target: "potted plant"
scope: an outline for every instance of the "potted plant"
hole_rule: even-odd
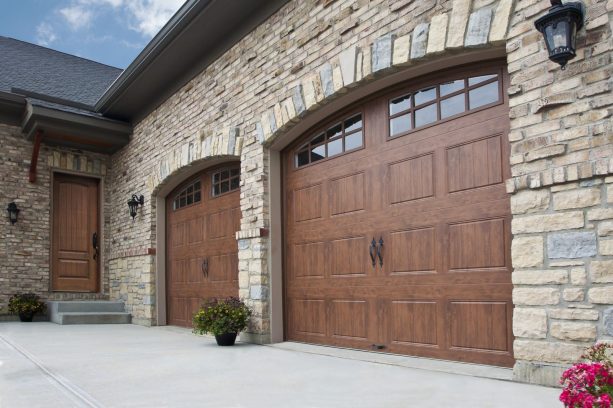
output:
[[[225,299],[211,299],[204,303],[197,313],[193,317],[193,332],[197,334],[204,334],[209,333],[214,335],[219,346],[229,346],[234,345],[238,333],[246,328],[251,315],[251,311],[243,301],[235,297],[229,297]]]
[[[560,381],[563,388],[563,390],[559,398],[565,407],[571,408],[580,407],[611,408],[613,401],[613,362],[610,356],[609,350],[613,349],[613,345],[605,343],[598,343],[587,349],[587,352],[581,356],[581,360],[572,366],[564,372]]]
[[[40,300],[38,295],[31,293],[26,293],[24,294],[16,294],[10,297],[8,307],[9,312],[13,314],[17,314],[22,322],[31,322],[35,314],[40,313],[44,313],[46,307],[45,303]]]

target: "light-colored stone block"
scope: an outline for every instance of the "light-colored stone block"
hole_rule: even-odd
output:
[[[558,231],[570,229],[582,228],[584,225],[584,221],[583,212],[578,211],[560,213],[535,215],[518,217],[513,218],[512,223],[512,230],[513,234],[546,232],[551,231]]]
[[[594,321],[598,320],[599,316],[599,312],[597,310],[583,309],[549,309],[548,312],[549,317],[553,319],[572,320],[587,320]]]
[[[524,271],[514,271],[512,274],[512,282],[516,285],[546,285],[563,284],[568,283],[568,272],[565,270],[528,270]]]
[[[566,288],[568,289],[564,289],[562,296],[563,299],[568,302],[580,302],[584,300],[585,295],[585,291],[581,288]]]
[[[584,208],[600,204],[600,189],[596,187],[592,188],[583,188],[574,190],[558,192],[553,194],[553,206],[555,210],[559,210],[580,208]]]
[[[513,312],[513,332],[516,337],[535,338],[545,338],[547,334],[547,317],[545,309],[525,308],[515,308]]]
[[[407,33],[406,35],[398,37],[394,39],[392,64],[395,66],[407,64],[410,60],[410,53],[411,35]]]
[[[576,361],[584,351],[585,346],[576,344],[568,343],[552,342],[520,339],[514,341],[514,357],[518,360],[523,360],[558,363],[571,363]]]
[[[357,54],[358,50],[356,46],[352,46],[342,51],[339,55],[339,64],[343,80],[345,86],[350,86],[356,82],[356,64]]]
[[[550,332],[552,336],[561,340],[584,341],[594,341],[596,338],[596,326],[592,323],[566,322],[555,322],[551,324]]]
[[[605,237],[613,235],[613,221],[604,221],[599,223],[597,228],[598,234],[601,237]]]
[[[550,201],[550,194],[548,190],[523,190],[512,196],[511,197],[511,210],[513,214],[521,214],[542,211],[548,208]]]
[[[612,256],[613,254],[613,239],[603,239],[599,240],[599,251],[600,255],[607,256]]]
[[[448,16],[445,12],[445,14],[436,15],[431,19],[428,39],[427,46],[427,54],[437,53],[445,50],[445,44],[447,29],[448,20]]]
[[[512,240],[512,261],[514,268],[538,267],[543,265],[543,238],[539,236],[529,237],[517,237]]]
[[[466,28],[469,16],[471,4],[471,0],[453,0],[449,23],[449,31],[447,37],[447,48],[456,48],[463,47]]]
[[[593,287],[588,290],[588,299],[591,303],[598,304],[613,304],[613,286],[607,286],[603,287]]]
[[[559,303],[560,299],[560,292],[558,289],[548,288],[522,288],[513,288],[513,301],[515,305],[533,306],[546,305],[555,305]]]
[[[491,28],[490,33],[489,41],[492,43],[497,43],[505,40],[508,27],[510,20],[511,12],[513,4],[513,0],[500,0],[498,5],[495,11],[494,17]]]
[[[594,260],[590,262],[590,276],[593,283],[613,283],[613,260]]]

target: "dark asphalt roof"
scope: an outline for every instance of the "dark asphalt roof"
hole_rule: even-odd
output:
[[[121,74],[122,70],[117,68],[29,43],[11,38],[0,36],[0,91],[11,92],[12,87],[19,89],[83,104],[93,106],[104,92],[117,77]]]

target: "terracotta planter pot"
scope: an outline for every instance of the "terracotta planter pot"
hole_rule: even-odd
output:
[[[231,346],[235,344],[237,333],[226,333],[219,335],[215,335],[215,337],[216,341],[219,346]]]
[[[19,312],[18,314],[21,322],[32,322],[34,314],[33,312]]]

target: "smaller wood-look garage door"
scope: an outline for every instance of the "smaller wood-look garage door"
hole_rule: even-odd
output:
[[[166,202],[167,214],[167,266],[166,270],[167,312],[167,324],[191,327],[191,318],[205,299],[238,296],[238,249],[235,234],[240,228],[240,165],[236,163],[205,171],[177,188],[169,195]]]
[[[507,366],[513,365],[511,315],[510,206],[504,183],[510,175],[507,137],[509,124],[505,93],[506,76],[500,65],[485,65],[430,77],[353,107],[312,132],[284,152],[286,337],[291,340]]]

